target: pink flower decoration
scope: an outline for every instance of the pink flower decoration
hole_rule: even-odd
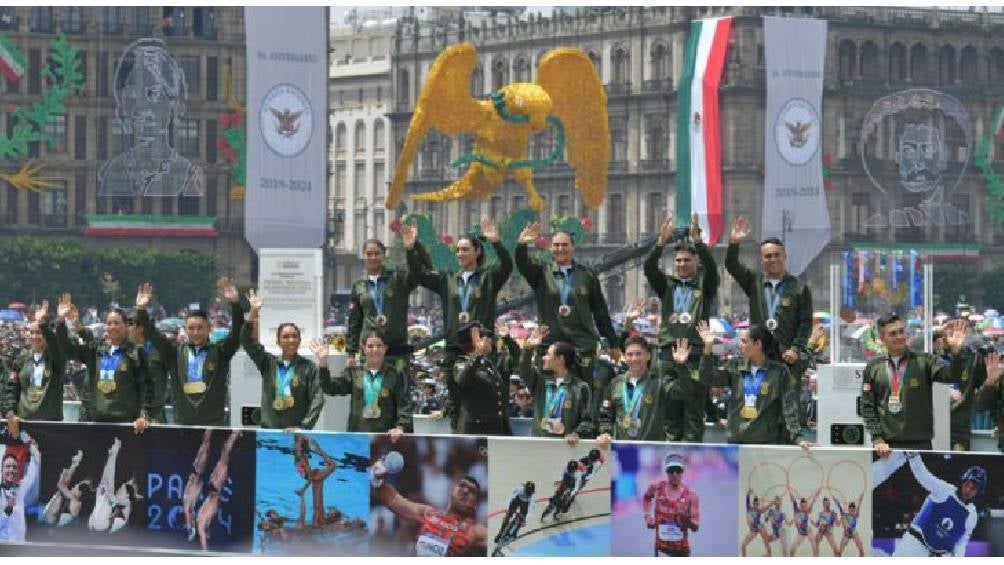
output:
[[[586,217],[581,220],[581,225],[585,231],[590,232],[593,230],[594,226],[592,219],[590,217]]]
[[[243,116],[241,112],[235,111],[230,116],[230,125],[235,128],[241,126],[243,120]]]
[[[538,236],[536,243],[536,247],[542,250],[548,247],[549,243],[548,238],[544,236]]]
[[[389,229],[394,233],[398,233],[401,231],[402,225],[401,221],[398,219],[393,219],[389,225]]]
[[[220,116],[219,123],[220,121],[220,126],[224,129],[226,129],[230,127],[230,118],[229,114],[224,114]]]
[[[448,245],[452,245],[454,241],[452,235],[448,234],[444,234],[441,239],[444,244]]]

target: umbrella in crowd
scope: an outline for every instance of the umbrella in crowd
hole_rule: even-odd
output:
[[[1000,335],[1004,335],[1004,318],[998,318],[988,318],[989,324],[987,324],[981,328],[983,334],[989,336]]]
[[[710,318],[709,325],[711,331],[717,334],[726,334],[735,332],[733,326],[727,321],[721,318]]]
[[[829,312],[822,311],[818,311],[813,314],[813,324],[819,324],[825,327],[829,327],[832,323],[832,317]]]
[[[0,321],[15,322],[20,322],[24,320],[24,315],[20,312],[16,310],[12,309],[4,309],[0,311]]]

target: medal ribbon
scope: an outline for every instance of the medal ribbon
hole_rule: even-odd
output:
[[[377,402],[378,394],[381,388],[383,378],[382,371],[377,371],[375,376],[371,371],[367,370],[364,376],[363,382],[364,388],[364,402],[366,406],[375,406]]]
[[[694,288],[691,287],[683,283],[682,283],[675,286],[673,291],[674,313],[680,314],[683,313],[689,313],[692,307]]]
[[[750,407],[755,407],[758,391],[767,373],[766,369],[762,368],[758,368],[755,377],[748,371],[743,371],[744,405]]]
[[[368,281],[368,291],[375,308],[378,316],[383,315],[385,292],[389,282],[385,276],[381,275],[374,284],[372,280]]]
[[[45,369],[45,355],[43,354],[36,363],[33,356],[31,359],[33,365],[32,376],[32,386],[37,387],[41,387]]]
[[[292,363],[286,365],[280,361],[277,365],[277,396],[291,396],[290,383],[292,379],[295,375],[295,371]]]
[[[189,349],[187,357],[187,382],[195,382],[203,380],[203,366],[208,353],[208,349],[204,348],[196,353],[193,349]]]
[[[465,284],[463,277],[458,275],[459,279],[458,285],[459,297],[462,312],[469,312],[470,299],[477,282],[478,273],[473,273],[467,278],[467,282]]]
[[[622,384],[623,401],[625,414],[630,414],[632,421],[637,421],[640,408],[640,400],[642,396],[644,388],[644,384],[637,384],[634,388],[633,394],[629,397],[627,389],[627,381]]]
[[[765,304],[768,310],[768,319],[776,319],[776,311],[781,301],[783,281],[776,285],[776,287],[768,282],[764,289]]]
[[[899,397],[900,395],[902,377],[906,369],[907,361],[905,357],[901,359],[900,366],[897,368],[892,359],[888,359],[887,368],[892,395]]]
[[[122,349],[118,349],[113,353],[105,353],[101,355],[99,380],[114,380],[114,373],[121,360],[124,353]]]
[[[570,268],[566,273],[563,271],[559,271],[559,276],[557,280],[561,305],[567,306],[573,285],[574,273]]]
[[[552,385],[547,388],[545,407],[549,419],[561,419],[563,412],[563,403],[567,393],[566,385],[564,383],[559,386]],[[558,390],[554,391],[556,387]]]

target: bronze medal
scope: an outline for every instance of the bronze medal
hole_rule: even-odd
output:
[[[187,382],[183,384],[183,392],[186,394],[201,394],[205,392],[207,388],[205,382],[200,380],[201,381],[193,381]]]
[[[756,407],[752,406],[745,406],[740,410],[740,415],[743,419],[748,420],[753,420],[758,416],[758,412]]]
[[[362,414],[363,419],[378,419],[380,416],[380,410],[378,406],[374,405],[367,405],[363,407]]]
[[[117,381],[106,379],[102,380],[98,380],[97,387],[99,391],[106,395],[115,391],[117,387],[116,382]]]

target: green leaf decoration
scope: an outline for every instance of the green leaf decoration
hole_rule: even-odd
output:
[[[223,136],[236,153],[237,157],[231,166],[231,178],[236,184],[245,185],[246,181],[246,132],[243,127],[237,128],[230,127],[223,130]]]
[[[427,250],[433,265],[435,269],[444,272],[459,272],[459,263],[450,247],[443,243],[440,238],[430,215],[422,213],[413,213],[405,216],[403,222],[409,225],[415,223],[418,227],[418,239]]]
[[[988,202],[990,206],[990,217],[999,224],[1004,224],[1004,183],[995,170],[989,156],[996,132],[989,130],[986,135],[981,138],[974,153],[974,164],[987,187],[989,197]],[[994,124],[999,123],[1000,115],[1004,110],[1004,106],[997,108],[994,113],[994,119],[990,122]]]
[[[14,113],[15,122],[10,135],[0,131],[0,159],[18,160],[27,156],[29,143],[39,141],[44,143],[50,148],[58,147],[62,140],[45,133],[47,124],[55,116],[66,113],[65,100],[69,95],[83,93],[84,83],[78,58],[78,51],[70,46],[65,35],[62,34],[50,41],[50,64],[42,72],[48,87],[40,94],[40,100],[31,104],[29,108],[21,107],[17,108]],[[5,43],[12,45],[7,37],[3,36]]]

